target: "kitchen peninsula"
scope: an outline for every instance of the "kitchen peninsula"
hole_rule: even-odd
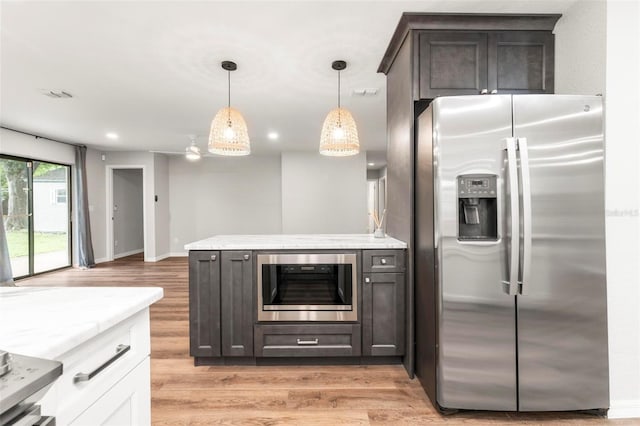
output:
[[[190,352],[197,365],[219,364],[324,363],[400,363],[406,352],[405,285],[406,243],[389,237],[377,238],[368,234],[221,235],[184,245],[189,252]]]
[[[43,413],[54,416],[58,425],[76,425],[103,424],[105,419],[118,419],[120,425],[150,424],[150,343],[149,306],[163,297],[163,288],[64,287],[0,287],[0,347],[11,353],[62,361],[63,373],[39,403]]]

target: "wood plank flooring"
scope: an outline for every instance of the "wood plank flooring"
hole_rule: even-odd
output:
[[[577,413],[555,413],[533,414],[470,412],[443,417],[434,410],[417,380],[410,380],[402,366],[194,366],[189,354],[188,323],[188,271],[186,258],[171,258],[155,263],[144,263],[141,255],[134,255],[87,270],[67,269],[19,281],[19,286],[158,286],[164,289],[164,298],[151,307],[151,371],[152,421],[154,425],[369,425],[435,425],[442,424],[489,425],[519,423],[532,425],[639,424],[637,420],[609,420]]]

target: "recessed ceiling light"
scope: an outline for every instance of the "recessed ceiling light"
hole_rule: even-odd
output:
[[[279,136],[277,132],[273,132],[273,131],[267,134],[268,139],[271,140],[277,140]]]
[[[113,132],[109,132],[105,134],[106,138],[113,140],[117,140],[119,136],[118,135],[117,133]]]
[[[367,163],[368,166],[375,166],[375,163],[371,162]]]

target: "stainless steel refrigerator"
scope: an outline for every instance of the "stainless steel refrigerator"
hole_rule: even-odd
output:
[[[485,95],[436,98],[416,120],[415,232],[416,374],[437,408],[517,411],[605,410],[609,407],[605,259],[604,192],[604,158],[602,98],[592,96],[534,95]]]

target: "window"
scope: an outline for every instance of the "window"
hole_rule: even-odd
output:
[[[53,204],[61,205],[60,204],[66,205],[67,203],[67,192],[66,188],[58,188],[60,189],[55,189],[53,192]]]

